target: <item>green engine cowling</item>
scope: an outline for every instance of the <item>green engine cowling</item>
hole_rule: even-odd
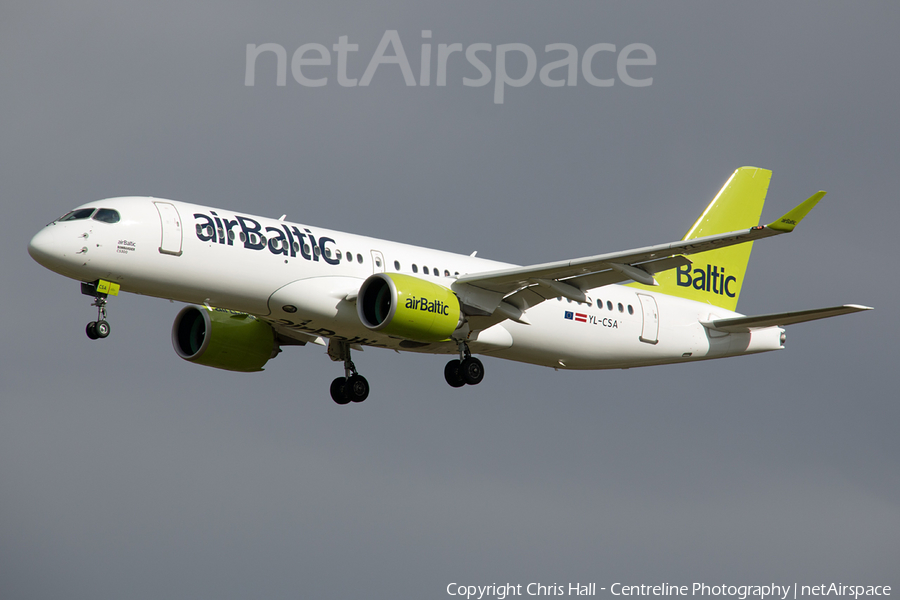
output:
[[[279,352],[274,330],[269,324],[250,315],[222,309],[188,306],[181,310],[175,320],[172,330],[172,342],[177,354],[182,358],[191,362],[225,370],[245,372],[261,371],[268,360]]]
[[[362,323],[369,329],[393,336],[421,342],[434,342],[446,340],[457,328],[460,322],[461,312],[459,302],[453,291],[448,288],[414,276],[395,273],[380,273],[370,276],[361,286],[357,301],[357,312]]]

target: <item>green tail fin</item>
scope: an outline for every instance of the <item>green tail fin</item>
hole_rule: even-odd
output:
[[[710,304],[735,311],[752,248],[751,242],[689,256],[693,265],[659,273],[656,277],[659,286],[632,285],[637,287]],[[740,167],[730,178],[682,239],[687,240],[722,233],[747,229],[758,225],[771,176],[771,171],[754,167]]]

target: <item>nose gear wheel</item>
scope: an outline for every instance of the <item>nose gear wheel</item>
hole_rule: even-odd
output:
[[[106,338],[110,335],[111,329],[107,316],[106,306],[108,301],[107,294],[96,291],[96,285],[86,284],[82,284],[82,293],[93,296],[94,299],[91,305],[97,308],[97,320],[88,323],[85,330],[88,338],[93,340]]]

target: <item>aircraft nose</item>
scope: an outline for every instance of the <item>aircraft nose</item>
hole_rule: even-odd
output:
[[[36,262],[49,269],[56,271],[65,266],[66,259],[66,255],[72,252],[66,252],[62,246],[61,241],[54,225],[49,225],[35,234],[29,243],[28,247],[28,251],[30,255]]]
[[[31,257],[38,263],[46,266],[46,262],[52,255],[52,237],[48,232],[49,226],[43,229],[33,236],[28,246],[28,251]]]

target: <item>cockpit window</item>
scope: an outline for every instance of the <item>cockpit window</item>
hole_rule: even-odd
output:
[[[62,222],[67,221],[71,221],[87,219],[93,214],[96,209],[94,208],[84,208],[75,210],[68,213],[58,220]]]
[[[112,209],[100,208],[93,217],[93,219],[99,221],[107,223],[116,223],[120,221],[120,216],[118,212]]]

